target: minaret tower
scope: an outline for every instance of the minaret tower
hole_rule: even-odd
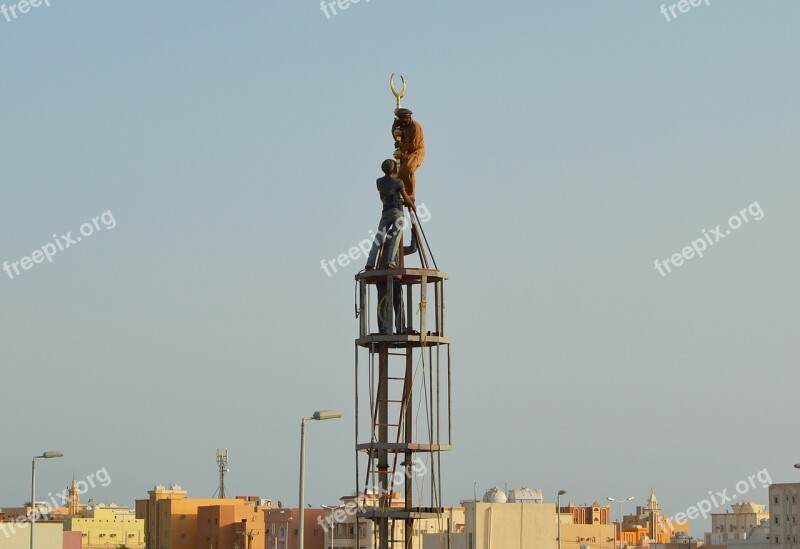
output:
[[[79,514],[80,510],[80,490],[73,475],[71,486],[68,487],[68,515],[75,516]]]
[[[648,535],[654,544],[659,542],[657,536],[659,527],[660,515],[660,510],[658,500],[653,490],[651,488],[651,494],[647,501],[646,511],[649,516],[648,527]]]
[[[411,229],[420,267],[408,267],[401,240],[399,267],[363,271],[356,275],[356,316],[359,321],[355,349],[356,488],[361,509],[358,515],[356,547],[361,547],[362,525],[373,523],[377,549],[412,549],[415,522],[421,519],[440,519],[440,531],[450,530],[443,512],[440,481],[442,453],[451,449],[451,381],[450,342],[445,329],[445,283],[449,276],[438,269],[419,221],[414,213],[409,211]],[[400,93],[391,85],[398,107],[406,89],[405,79]],[[384,322],[382,333],[378,328],[378,306]],[[377,292],[384,295],[380,302],[374,298]]]

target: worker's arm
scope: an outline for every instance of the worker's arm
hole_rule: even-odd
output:
[[[406,192],[405,190],[402,190],[402,196],[406,206],[410,209],[416,212],[416,208],[414,202]]]

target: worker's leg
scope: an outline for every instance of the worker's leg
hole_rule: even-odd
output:
[[[393,295],[395,319],[395,327],[396,333],[400,334],[404,332],[404,321],[405,317],[404,312],[404,305],[402,293],[403,288],[401,282],[395,279],[393,287]]]
[[[378,295],[377,317],[378,325],[378,332],[383,333],[388,333],[388,323],[391,322],[392,314],[392,310],[394,311],[395,333],[400,334],[405,331],[404,326],[405,317],[404,310],[404,302],[402,294],[403,288],[400,281],[394,279],[393,284],[393,294],[392,299],[393,303],[390,303],[387,294],[387,284],[385,281],[376,283]]]
[[[415,176],[414,172],[410,169],[409,165],[402,163],[398,170],[398,177],[403,181],[406,193],[415,201],[415,184],[416,186]]]
[[[378,296],[377,311],[377,321],[379,333],[388,333],[387,324],[387,319],[391,319],[391,311],[387,311],[388,302],[387,297],[387,283],[384,281],[376,283]]]
[[[405,318],[403,297],[402,292],[403,288],[401,282],[393,279],[393,294],[391,304],[388,298],[387,283],[383,281],[376,283],[378,295],[377,317],[378,323],[378,329],[380,333],[388,333],[388,323],[391,322],[392,314],[392,310],[394,311],[395,333],[399,334],[404,332],[404,324]],[[395,248],[395,254],[389,264],[389,268],[393,268],[397,266],[399,259],[399,250]]]
[[[382,246],[385,248],[384,242],[388,242],[390,234],[395,231],[394,225],[396,221],[396,215],[393,209],[382,214],[379,224],[378,233],[373,240],[372,247],[370,251],[366,265],[367,268],[375,268],[379,252]]]
[[[378,268],[397,268],[399,265],[399,252],[400,236],[402,232],[401,228],[403,223],[403,212],[399,209],[393,209],[386,212],[387,228],[385,234],[385,238],[383,247],[381,251],[381,256],[378,260]]]

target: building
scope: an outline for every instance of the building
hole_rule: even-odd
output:
[[[705,544],[723,545],[728,544],[730,540],[736,540],[747,539],[753,529],[759,527],[763,520],[769,521],[769,514],[765,505],[752,502],[742,502],[730,505],[732,512],[711,514],[712,523],[711,532],[705,534]]]
[[[574,506],[571,502],[566,506],[562,506],[559,513],[562,525],[567,524],[580,524],[587,525],[591,524],[606,525],[610,524],[610,503],[605,506],[600,506],[599,502],[595,502],[590,506]]]
[[[158,485],[148,492],[149,498],[145,500],[136,500],[136,518],[144,520],[145,530],[145,541],[148,549],[198,549],[198,508],[217,505],[236,506],[244,506],[247,502],[242,499],[205,499],[187,498],[187,492],[178,485],[173,485],[168,489],[163,485]]]
[[[557,517],[555,504],[515,503],[464,501],[465,528],[461,533],[447,532],[451,549],[487,549],[491,548],[514,549],[526,549],[534,547],[546,549],[554,549],[557,542]],[[441,534],[423,534],[423,549],[440,549]],[[573,539],[568,541],[562,524],[562,543],[564,549],[580,549]],[[598,543],[592,544],[592,549],[613,549],[613,542],[600,543],[598,539]]]
[[[46,520],[41,521],[37,520],[35,526],[34,549],[80,549],[79,537],[71,533],[64,533],[62,521]],[[30,531],[31,525],[29,521],[20,519],[16,521],[6,521],[0,522],[0,549],[30,549]]]
[[[77,516],[69,516],[64,519],[64,530],[72,532],[80,532],[84,548],[112,548],[123,545],[131,549],[137,549],[145,547],[145,527],[144,520],[136,518],[134,511],[126,507],[120,507],[115,504],[105,505],[100,503],[93,508],[84,510]]]
[[[726,549],[771,549],[771,543],[769,519],[764,519],[760,524],[752,529],[748,534],[746,538],[740,539],[729,539],[726,545]],[[703,549],[713,549],[711,546],[707,545]]]
[[[800,483],[783,483],[779,484],[770,484],[769,489],[769,512],[770,516],[769,525],[770,535],[773,549],[800,549],[800,521],[798,515],[798,494],[800,494]]]
[[[198,508],[197,521],[197,542],[196,549],[215,549],[220,548],[243,549],[265,549],[266,541],[265,515],[263,511],[258,505],[258,498],[252,501],[245,500],[246,505],[220,505],[202,506]]]
[[[270,508],[264,510],[266,533],[266,549],[292,549],[297,547],[299,515],[297,508]],[[304,548],[309,549],[323,549],[325,537],[321,524],[324,523],[324,509],[305,509],[304,522]]]
[[[522,489],[523,498],[518,491],[510,491],[515,495],[509,499],[501,489],[493,488],[486,492],[482,501],[462,501],[464,525],[461,529],[456,519],[453,531],[444,531],[440,534],[423,534],[423,549],[440,549],[442,541],[446,541],[451,549],[527,549],[532,548],[553,549],[557,548],[560,527],[562,549],[580,549],[583,545],[595,549],[615,549],[615,526],[609,523],[609,508],[595,503],[591,506],[579,507],[570,503],[558,512],[555,504],[543,503],[536,490]]]

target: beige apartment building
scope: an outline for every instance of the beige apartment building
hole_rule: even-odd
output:
[[[561,549],[580,549],[585,546],[594,549],[613,549],[617,546],[616,525],[610,522],[610,506],[597,503],[579,507],[570,503],[557,510],[555,504],[544,503],[540,490],[523,489],[509,491],[509,498],[501,489],[493,488],[486,492],[482,501],[462,501],[464,526],[442,534],[423,534],[423,549],[440,549],[445,546],[454,549],[558,549],[560,527]]]
[[[64,531],[80,532],[82,539],[82,548],[113,548],[123,545],[131,549],[137,549],[145,547],[144,520],[135,518],[135,514],[130,508],[118,506],[114,504],[106,505],[100,503],[92,509],[83,510],[79,516],[69,516],[64,519]]]
[[[771,546],[775,549],[800,549],[800,517],[798,517],[798,499],[800,495],[800,483],[782,483],[769,485],[769,510],[770,518],[769,522],[770,528]]]
[[[711,531],[704,534],[705,545],[726,545],[732,540],[742,540],[750,537],[750,533],[764,521],[769,519],[769,514],[765,505],[752,502],[743,502],[730,505],[732,512],[711,514],[712,524]]]
[[[557,517],[555,504],[541,503],[496,503],[464,501],[465,526],[464,533],[447,533],[451,549],[487,549],[491,548],[514,549],[557,549]],[[440,549],[442,540],[439,534],[425,534],[422,549]],[[567,542],[567,534],[562,523],[562,549],[579,549],[580,544],[575,544],[575,530],[569,533],[573,541]],[[613,549],[612,541],[604,543],[599,540],[591,547],[601,549]],[[610,534],[614,527],[607,526]],[[568,525],[574,528],[580,525]]]

